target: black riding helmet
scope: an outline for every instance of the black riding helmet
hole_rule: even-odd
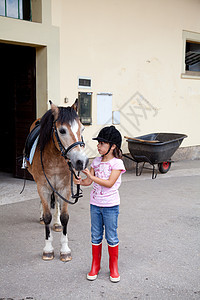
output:
[[[115,144],[121,151],[121,148],[122,138],[120,133],[113,125],[111,126],[105,127],[102,129],[100,131],[97,137],[95,138],[93,138],[93,140],[97,140],[101,142],[109,143],[110,145],[109,151],[104,155],[106,155],[110,150],[112,145]]]

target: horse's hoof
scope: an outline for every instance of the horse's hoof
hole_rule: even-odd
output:
[[[61,232],[62,230],[62,226],[58,224],[54,224],[52,230],[53,228],[53,231],[57,232]]]
[[[60,253],[60,260],[64,262],[71,261],[72,259],[71,252],[67,253]]]
[[[44,219],[42,218],[40,218],[40,222],[39,220],[40,224],[44,225],[45,223],[44,224]]]
[[[42,259],[45,260],[52,260],[54,257],[54,251],[52,252],[43,252],[43,256]]]

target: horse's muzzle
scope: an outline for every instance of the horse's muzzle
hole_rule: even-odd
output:
[[[81,171],[85,169],[87,166],[89,161],[88,157],[85,161],[81,160],[77,160],[76,163],[75,168],[77,171]]]

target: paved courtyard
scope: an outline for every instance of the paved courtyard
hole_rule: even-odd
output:
[[[85,299],[108,299],[169,300],[174,299],[181,300],[200,299],[200,160],[178,162],[174,163],[167,174],[158,174],[157,178],[152,181],[150,171],[144,171],[140,177],[135,177],[135,171],[129,171],[123,175],[123,181],[120,190],[121,200],[119,222],[119,234],[120,244],[119,267],[121,278],[119,283],[111,283],[109,278],[107,244],[104,240],[101,272],[96,281],[91,282],[86,279],[86,273],[90,270],[91,258],[89,200],[90,188],[83,188],[84,197],[74,206],[69,206],[70,219],[68,229],[69,246],[72,251],[72,262],[64,263],[59,260],[60,242],[60,233],[53,233],[55,256],[53,261],[42,261],[42,250],[44,246],[44,226],[39,224],[39,200],[34,182],[28,181],[24,193],[20,195],[24,180],[15,179],[0,173],[0,299],[25,299],[44,300]]]

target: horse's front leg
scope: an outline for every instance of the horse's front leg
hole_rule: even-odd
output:
[[[44,187],[40,186],[37,186],[39,195],[40,195],[41,200],[43,209],[43,218],[45,226],[45,246],[43,250],[43,257],[41,257],[45,260],[52,260],[54,257],[54,249],[52,245],[53,239],[50,228],[50,224],[52,219],[52,216],[49,208],[47,199],[51,196],[50,195],[48,192],[49,191],[44,191]]]
[[[54,197],[56,198],[55,205],[55,210],[53,218],[53,230],[57,232],[61,232],[62,230],[62,228],[60,218],[60,204],[57,196]]]
[[[40,214],[40,224],[44,225],[43,212],[42,202],[40,200],[40,208],[39,206]]]
[[[67,227],[69,216],[67,208],[67,204],[66,201],[63,205],[60,218],[62,226],[63,226],[63,231],[61,237],[61,247],[60,256],[60,260],[66,262],[71,260],[72,259],[70,247],[69,249],[68,244]]]

